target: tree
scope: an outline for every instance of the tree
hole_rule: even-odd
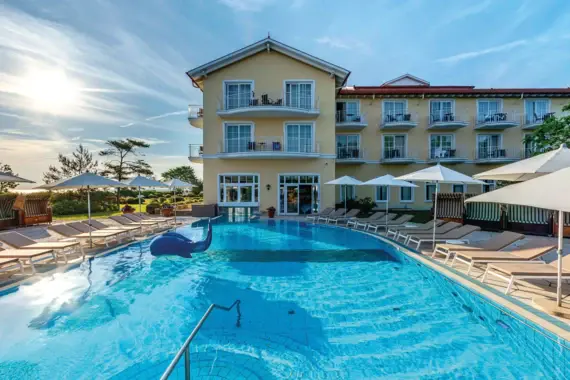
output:
[[[19,183],[7,182],[0,182],[0,193],[8,192],[9,189],[12,189],[19,185],[17,184]],[[17,174],[13,173],[11,166],[8,164],[2,164],[0,161],[0,172],[2,172],[17,176]]]
[[[85,149],[81,143],[72,154],[70,158],[60,153],[58,155],[58,160],[60,165],[60,169],[50,164],[48,171],[43,174],[43,180],[46,184],[88,172],[92,173],[96,173],[98,168],[98,161],[94,160],[92,155],[86,147]]]
[[[531,145],[535,155],[542,152],[557,148],[564,143],[568,146],[570,146],[570,103],[562,107],[562,111],[567,113],[560,117],[549,117],[529,135],[525,137],[524,142]]]
[[[103,157],[113,158],[108,161],[103,163],[104,167],[102,174],[110,177],[119,181],[123,181],[136,174],[152,176],[153,172],[150,165],[142,159],[131,160],[131,157],[136,157],[144,155],[138,151],[141,148],[149,148],[150,145],[140,140],[128,138],[123,140],[109,140],[105,143],[110,147],[98,153]],[[121,189],[117,189],[117,205],[120,201],[119,195]]]
[[[203,182],[196,175],[194,169],[190,166],[177,166],[179,167],[172,168],[161,174],[163,181],[167,181],[176,178],[180,179],[180,180],[194,184],[196,186],[192,188],[192,192],[196,194],[200,193],[203,188]]]

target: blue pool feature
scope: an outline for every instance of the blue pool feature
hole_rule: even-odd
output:
[[[0,379],[156,379],[160,376],[210,304],[230,305],[239,298],[241,315],[217,310],[212,313],[191,345],[192,374],[195,378],[242,379],[458,379],[563,379],[570,371],[568,344],[450,280],[379,239],[347,229],[288,221],[258,221],[249,223],[224,223],[215,225],[212,243],[206,252],[194,254],[190,260],[175,256],[153,257],[149,251],[149,240],[133,244],[107,256],[90,260],[64,273],[55,273],[0,296]],[[192,240],[202,239],[203,231],[184,227],[177,230]],[[182,364],[174,372],[172,378],[183,379]]]

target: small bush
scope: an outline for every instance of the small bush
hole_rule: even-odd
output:
[[[360,199],[348,199],[346,203],[346,207],[348,210],[353,209],[359,209],[361,214],[369,214],[376,205],[374,201],[369,197]],[[344,208],[345,204],[344,201],[336,204],[336,208]]]
[[[126,198],[124,203],[129,204],[138,204],[139,202],[138,198],[131,197],[127,197],[129,198]]]
[[[161,204],[165,202],[165,198],[163,197],[159,197],[158,200],[159,203]]]

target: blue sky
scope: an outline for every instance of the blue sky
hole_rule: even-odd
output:
[[[570,85],[570,2],[564,0],[494,1],[402,1],[248,0],[146,1],[49,1],[7,0],[0,15],[0,162],[8,163],[21,175],[40,182],[42,172],[55,162],[58,152],[69,153],[81,142],[94,152],[101,150],[106,139],[132,137],[143,139],[152,145],[145,156],[158,174],[173,166],[187,164],[187,145],[201,142],[201,131],[190,127],[186,119],[188,104],[201,104],[201,93],[192,87],[185,74],[187,70],[265,37],[269,31],[274,38],[351,70],[349,84],[376,85],[407,72],[428,80],[433,84],[474,85],[481,87],[566,87]]]

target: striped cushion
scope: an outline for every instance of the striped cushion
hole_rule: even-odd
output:
[[[526,206],[510,205],[508,207],[508,218],[509,222],[521,223],[534,224],[548,224],[549,220],[550,211],[549,210]]]
[[[483,203],[476,202],[472,203],[467,203],[467,219],[485,221],[491,221],[498,222],[501,216],[500,205],[491,203]]]

